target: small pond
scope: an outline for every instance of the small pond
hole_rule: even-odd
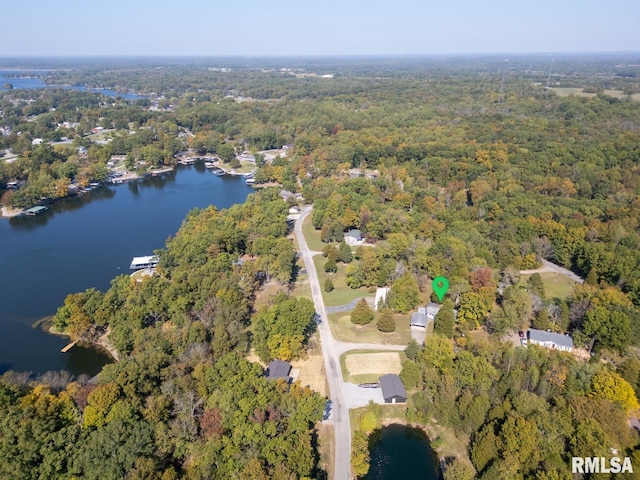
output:
[[[394,424],[372,432],[369,440],[369,444],[371,460],[369,473],[363,478],[367,480],[389,480],[394,479],[413,480],[439,480],[437,455],[431,449],[428,438],[423,430],[402,425]]]

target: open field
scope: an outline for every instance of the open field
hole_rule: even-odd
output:
[[[355,375],[362,374],[386,372],[399,374],[401,370],[400,352],[392,352],[351,353],[346,355],[345,360],[347,369],[350,373]]]
[[[544,285],[546,298],[550,299],[553,298],[566,298],[572,293],[576,282],[564,275],[553,272],[542,272],[540,274]],[[532,275],[528,274],[523,274],[518,285],[526,286],[527,279]]]
[[[375,319],[367,325],[356,325],[351,322],[350,313],[334,313],[328,315],[330,326],[333,334],[336,340],[348,342],[365,343],[379,343],[385,345],[405,345],[409,342],[411,335],[409,324],[410,315],[395,315],[396,323],[396,328],[395,332],[383,333],[377,329]]]
[[[324,301],[326,306],[338,306],[347,304],[358,298],[370,296],[371,298],[375,294],[369,293],[368,288],[364,287],[357,289],[353,289],[348,286],[345,281],[345,275],[346,265],[338,262],[338,269],[336,273],[325,273],[324,268],[326,258],[321,255],[317,255],[313,257],[318,275]],[[331,279],[334,286],[334,290],[330,292],[324,292],[324,284],[327,278]]]
[[[293,368],[299,369],[299,373],[298,380],[303,386],[307,386],[325,397],[327,393],[327,385],[322,353],[320,343],[319,336],[316,332],[309,340],[307,354],[307,358],[290,362]]]
[[[583,91],[583,88],[579,87],[559,87],[555,88],[550,88],[549,90],[553,91],[559,96],[564,97],[568,96],[573,95],[581,97],[594,97],[598,94],[594,93],[588,93]],[[621,99],[625,99],[628,95],[623,92],[619,90],[604,90],[603,94],[616,98]],[[640,101],[640,94],[632,94],[631,98],[636,101]]]

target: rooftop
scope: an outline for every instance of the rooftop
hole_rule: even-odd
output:
[[[394,397],[403,397],[406,401],[407,394],[403,384],[399,376],[395,374],[387,374],[383,375],[379,378],[379,382],[382,390],[383,397],[386,399]]]
[[[573,341],[570,336],[557,333],[534,329],[529,329],[529,340],[542,343],[550,342],[569,348],[573,348]]]

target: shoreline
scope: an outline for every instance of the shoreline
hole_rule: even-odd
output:
[[[22,209],[11,208],[3,205],[0,209],[0,217],[3,218],[12,218],[20,215],[25,211]]]
[[[78,342],[88,344],[94,347],[99,347],[107,353],[116,362],[120,360],[118,352],[108,339],[109,329],[95,341],[91,341],[86,339],[82,339]],[[48,325],[49,319],[43,319],[42,323],[42,327],[44,331],[52,335],[65,337],[71,339],[71,336],[67,333],[55,330],[52,324]],[[38,322],[33,326],[37,326]]]

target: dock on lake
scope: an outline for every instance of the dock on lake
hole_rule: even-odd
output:
[[[68,344],[64,347],[61,350],[62,353],[66,353],[68,351],[74,346],[78,343],[79,340],[76,340]]]

